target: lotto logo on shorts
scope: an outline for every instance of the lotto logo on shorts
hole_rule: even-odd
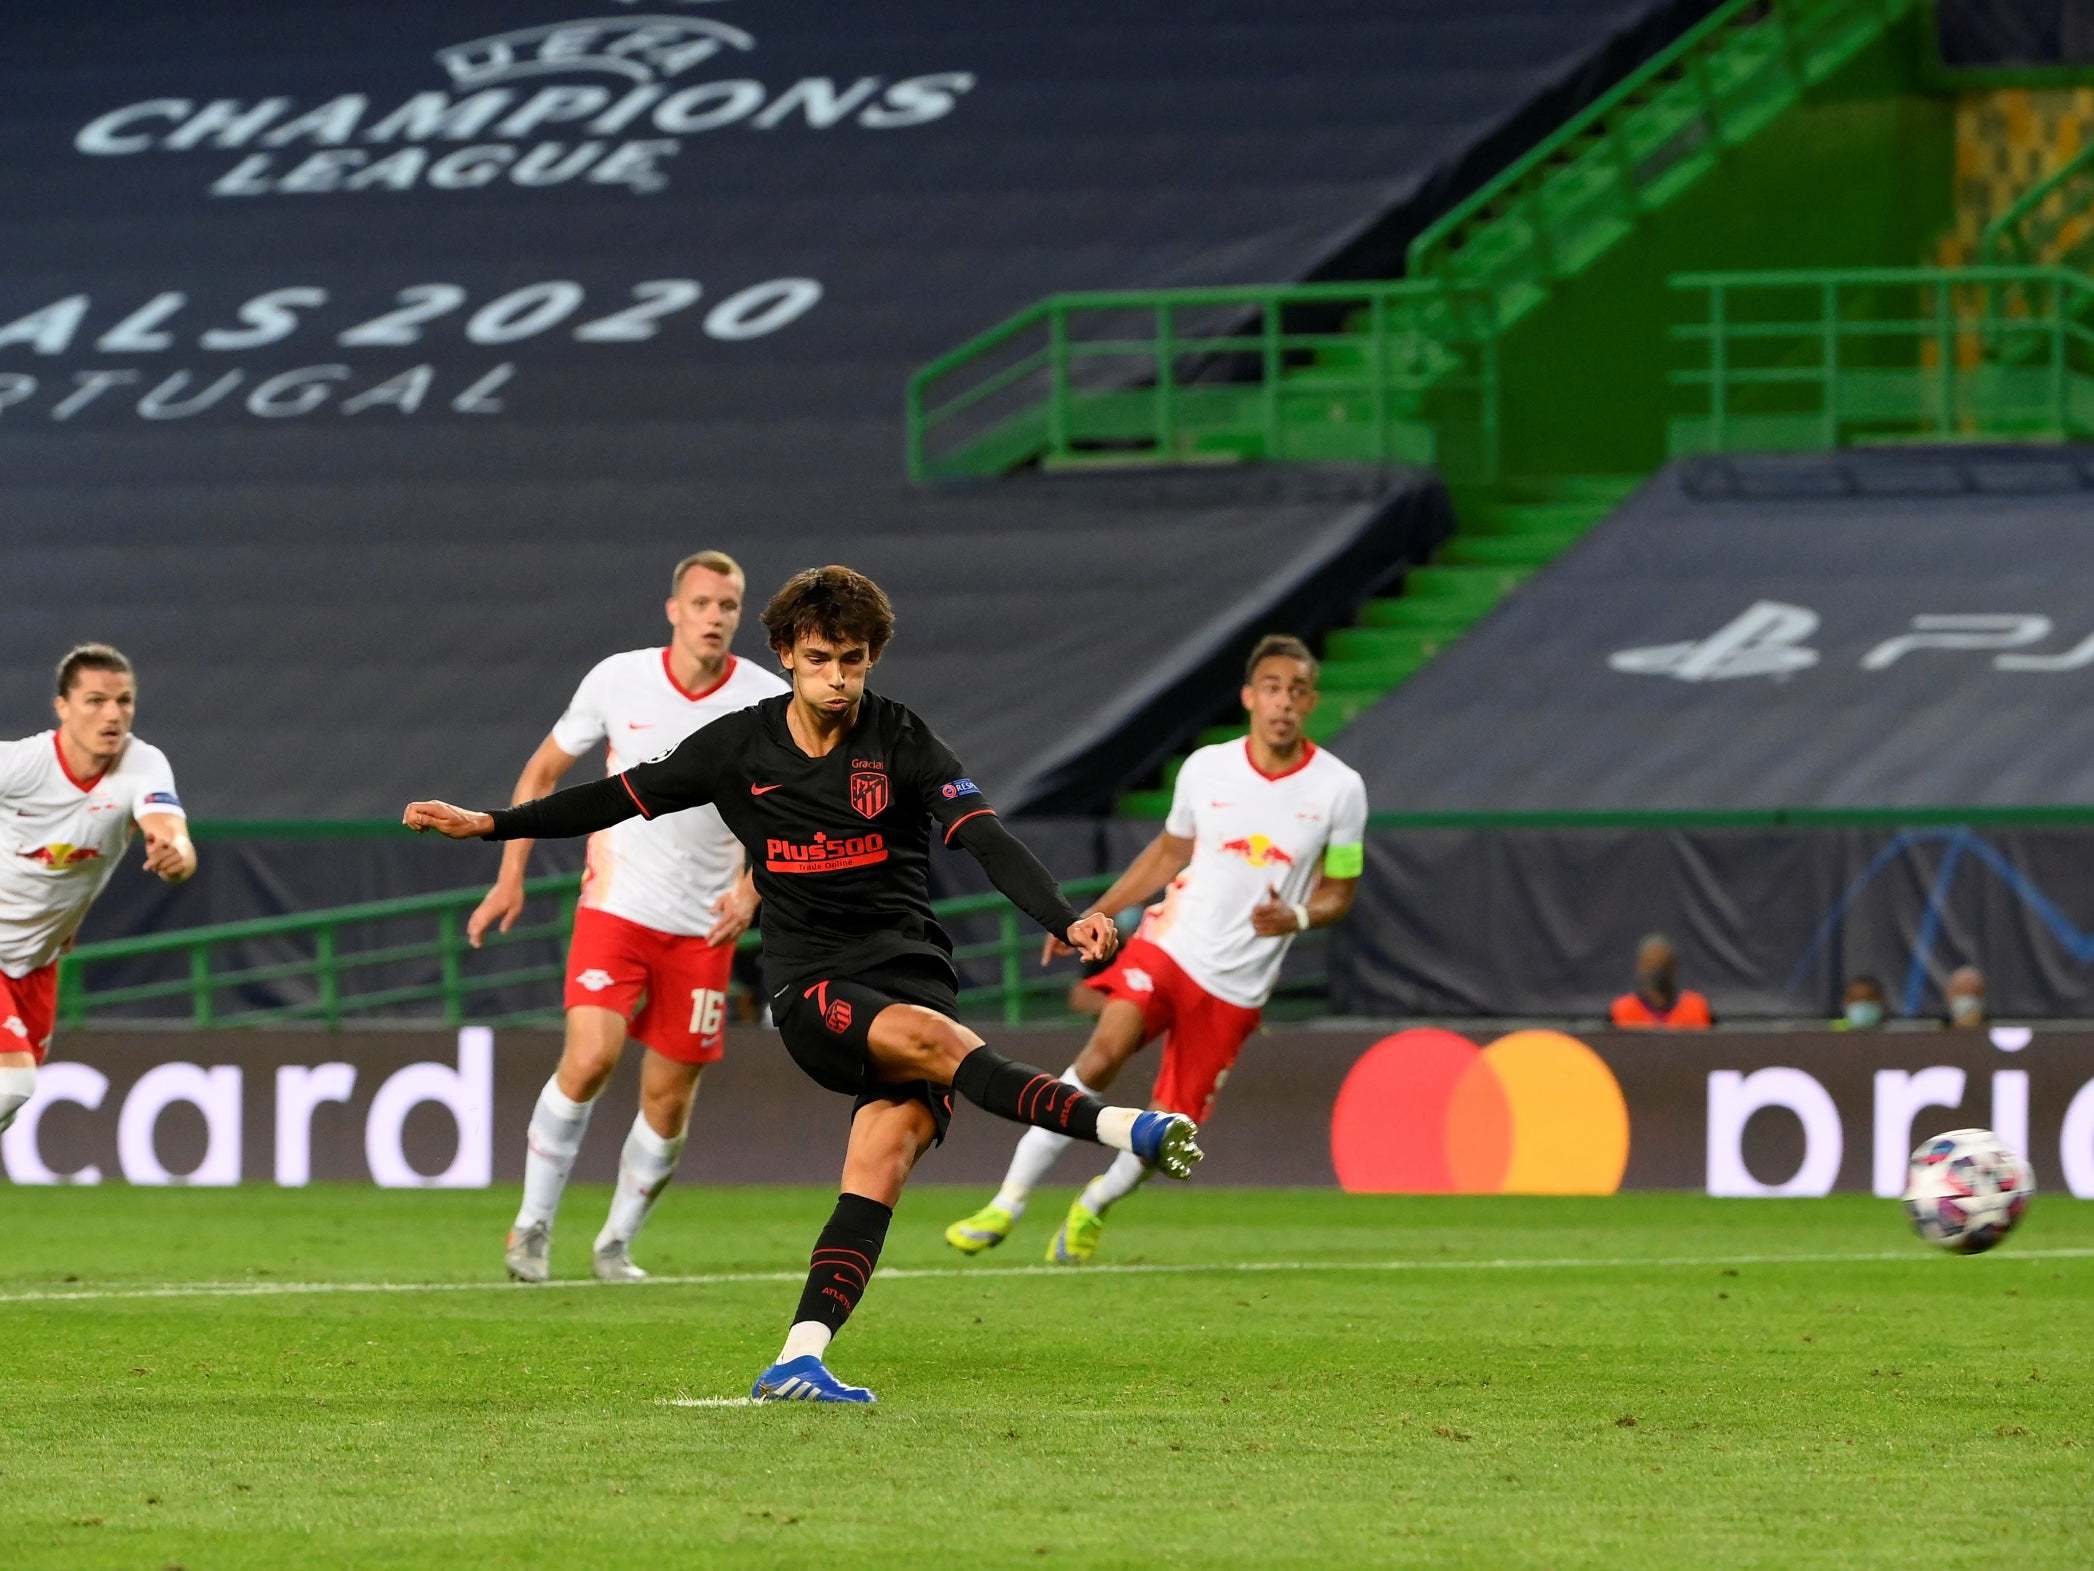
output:
[[[27,1042],[29,1033],[25,1023],[19,1016],[9,1016],[5,1021],[0,1021],[0,1029],[13,1034]]]
[[[1149,973],[1139,967],[1129,967],[1122,972],[1122,982],[1131,991],[1149,993],[1155,991],[1155,981]]]
[[[853,1017],[853,1012],[849,1001],[838,999],[830,1003],[823,1017],[825,1026],[833,1033],[841,1034],[849,1028]]]
[[[613,985],[613,978],[605,971],[599,968],[592,968],[577,975],[575,979],[576,984],[590,992],[600,992]]]

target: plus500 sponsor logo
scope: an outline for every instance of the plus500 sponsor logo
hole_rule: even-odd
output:
[[[833,837],[819,832],[811,841],[803,842],[774,837],[766,840],[766,868],[773,873],[794,874],[829,872],[869,866],[884,862],[889,854],[883,836],[877,833]]]

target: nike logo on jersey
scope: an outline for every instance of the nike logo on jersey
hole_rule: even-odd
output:
[[[1209,805],[1211,809],[1225,809],[1231,806],[1231,803],[1224,801],[1210,800]]]
[[[627,728],[631,730],[649,729],[654,728],[655,723],[649,722],[626,722]]]
[[[752,783],[749,788],[751,796],[760,796],[781,788],[783,783],[760,786]]]

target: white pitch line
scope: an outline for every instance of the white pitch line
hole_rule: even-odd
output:
[[[656,1405],[674,1408],[726,1408],[753,1407],[759,1405],[753,1397],[744,1396],[740,1397],[685,1398],[656,1398]]]
[[[880,1280],[991,1280],[1038,1277],[1064,1278],[1163,1275],[1310,1273],[1494,1272],[1599,1269],[1664,1269],[1909,1262],[1930,1258],[1918,1248],[1891,1251],[1729,1255],[1721,1256],[1249,1261],[1063,1266],[890,1268],[879,1271]],[[555,1289],[599,1288],[593,1279],[575,1276],[529,1287],[499,1280],[431,1282],[202,1282],[0,1293],[0,1305],[203,1298],[494,1292],[529,1294]],[[803,1282],[805,1269],[651,1276],[643,1283],[621,1285],[611,1291]],[[1988,1260],[2051,1261],[2094,1258],[2094,1248],[2008,1249]]]

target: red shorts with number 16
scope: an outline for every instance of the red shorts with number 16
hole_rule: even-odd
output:
[[[1128,941],[1111,967],[1088,980],[1087,986],[1142,1008],[1144,1042],[1164,1032],[1162,1059],[1151,1100],[1157,1108],[1206,1121],[1220,1087],[1246,1039],[1260,1024],[1261,1011],[1218,999],[1191,979],[1163,949],[1139,937]]]
[[[709,946],[704,937],[669,934],[593,908],[577,909],[564,986],[563,1008],[592,1007],[610,1009],[628,1018],[630,1037],[668,1058],[691,1065],[715,1062],[724,1055],[724,1029],[733,945]]]

